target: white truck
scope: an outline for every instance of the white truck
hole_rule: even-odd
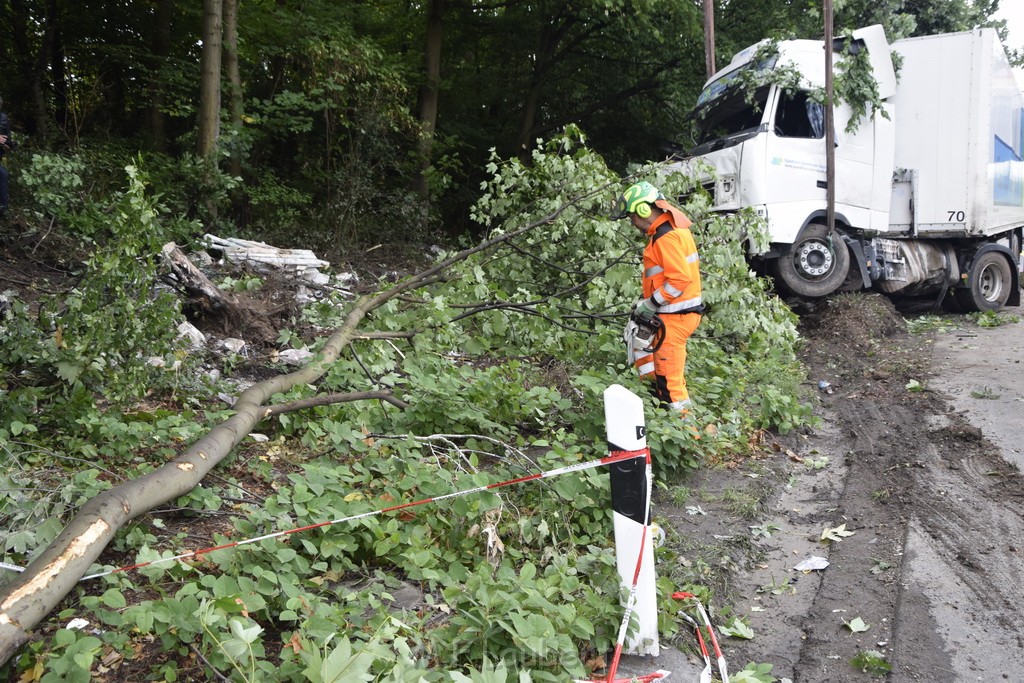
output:
[[[1006,305],[1019,305],[1022,232],[1024,224],[1024,101],[995,30],[985,29],[900,40],[890,46],[881,26],[872,26],[853,32],[851,41],[834,41],[835,61],[839,64],[853,50],[866,50],[885,111],[869,112],[852,133],[845,130],[853,112],[847,103],[835,107],[835,231],[828,230],[824,109],[811,94],[825,85],[823,41],[795,40],[778,42],[775,58],[764,59],[763,42],[743,50],[707,82],[692,115],[697,129],[696,144],[682,163],[698,173],[706,169],[702,182],[717,212],[751,208],[767,221],[772,247],[760,253],[748,245],[749,257],[773,276],[782,289],[801,297],[816,298],[838,290],[875,289],[894,294],[934,297],[957,310],[996,310]],[[738,87],[742,71],[789,68],[797,69],[801,85],[787,88],[771,81],[754,89]],[[893,64],[893,53],[902,64],[897,77]]]

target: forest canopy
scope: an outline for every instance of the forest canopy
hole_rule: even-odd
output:
[[[101,164],[142,152],[179,158],[198,153],[241,181],[235,186],[216,174],[184,168],[167,191],[181,193],[191,215],[217,227],[265,237],[284,246],[301,243],[326,250],[344,243],[454,237],[476,229],[469,216],[490,150],[527,159],[538,138],[550,138],[570,122],[583,128],[593,148],[621,172],[630,163],[664,158],[684,129],[684,121],[705,79],[703,16],[699,2],[668,0],[510,0],[346,1],[232,0],[123,2],[52,0],[6,0],[0,4],[0,62],[6,66],[0,92],[24,151],[9,161],[15,174],[35,150],[76,150],[89,164]],[[882,23],[890,39],[986,26],[999,0],[852,0],[837,4],[837,29]],[[767,37],[814,37],[821,34],[821,3],[811,0],[731,0],[715,4],[715,45],[719,67],[737,50]],[[402,239],[390,235],[400,223]]]

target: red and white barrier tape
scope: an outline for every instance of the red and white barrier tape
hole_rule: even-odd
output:
[[[713,629],[708,615],[703,605],[700,601],[694,594],[686,592],[676,592],[671,596],[675,599],[692,599],[707,629],[716,657],[722,683],[729,683],[729,679],[726,661],[722,653]],[[703,643],[703,639],[700,638],[702,648],[706,649]]]
[[[485,485],[424,499],[383,508],[319,523],[272,533],[261,536],[192,551],[165,558],[160,558],[81,577],[80,582],[113,574],[200,556],[219,550],[238,547],[314,529],[397,511],[443,500],[486,491],[529,481],[538,480],[591,469],[627,460],[644,457],[650,467],[650,450],[645,448],[633,451],[613,451],[605,457],[491,484]],[[0,568],[16,571],[24,571],[23,567],[0,563]]]
[[[617,678],[611,683],[630,683],[634,682],[643,683],[648,683],[652,681],[667,679],[671,672],[664,670],[658,670],[653,673],[639,676],[635,676],[627,678]],[[607,679],[587,680],[576,679],[573,683],[608,683]]]
[[[694,629],[701,653],[705,662],[705,667],[702,671],[699,678],[699,683],[712,683],[712,670],[710,657],[699,624],[684,612],[680,611],[678,615],[688,622]]]

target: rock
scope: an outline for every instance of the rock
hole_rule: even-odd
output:
[[[311,292],[307,287],[301,285],[296,289],[295,300],[301,304],[310,303],[319,299],[316,293]]]

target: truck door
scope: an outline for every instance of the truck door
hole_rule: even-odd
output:
[[[837,212],[843,213],[856,227],[869,228],[874,180],[874,131],[871,119],[860,121],[855,131],[849,133],[846,129],[851,113],[848,106],[838,106],[835,111],[836,137],[835,157],[836,161],[836,195]]]
[[[766,151],[767,165],[765,197],[770,197],[772,203],[806,202],[823,202],[825,197],[823,183],[825,178],[824,137],[824,109],[803,91],[788,92],[775,89],[775,109]]]

